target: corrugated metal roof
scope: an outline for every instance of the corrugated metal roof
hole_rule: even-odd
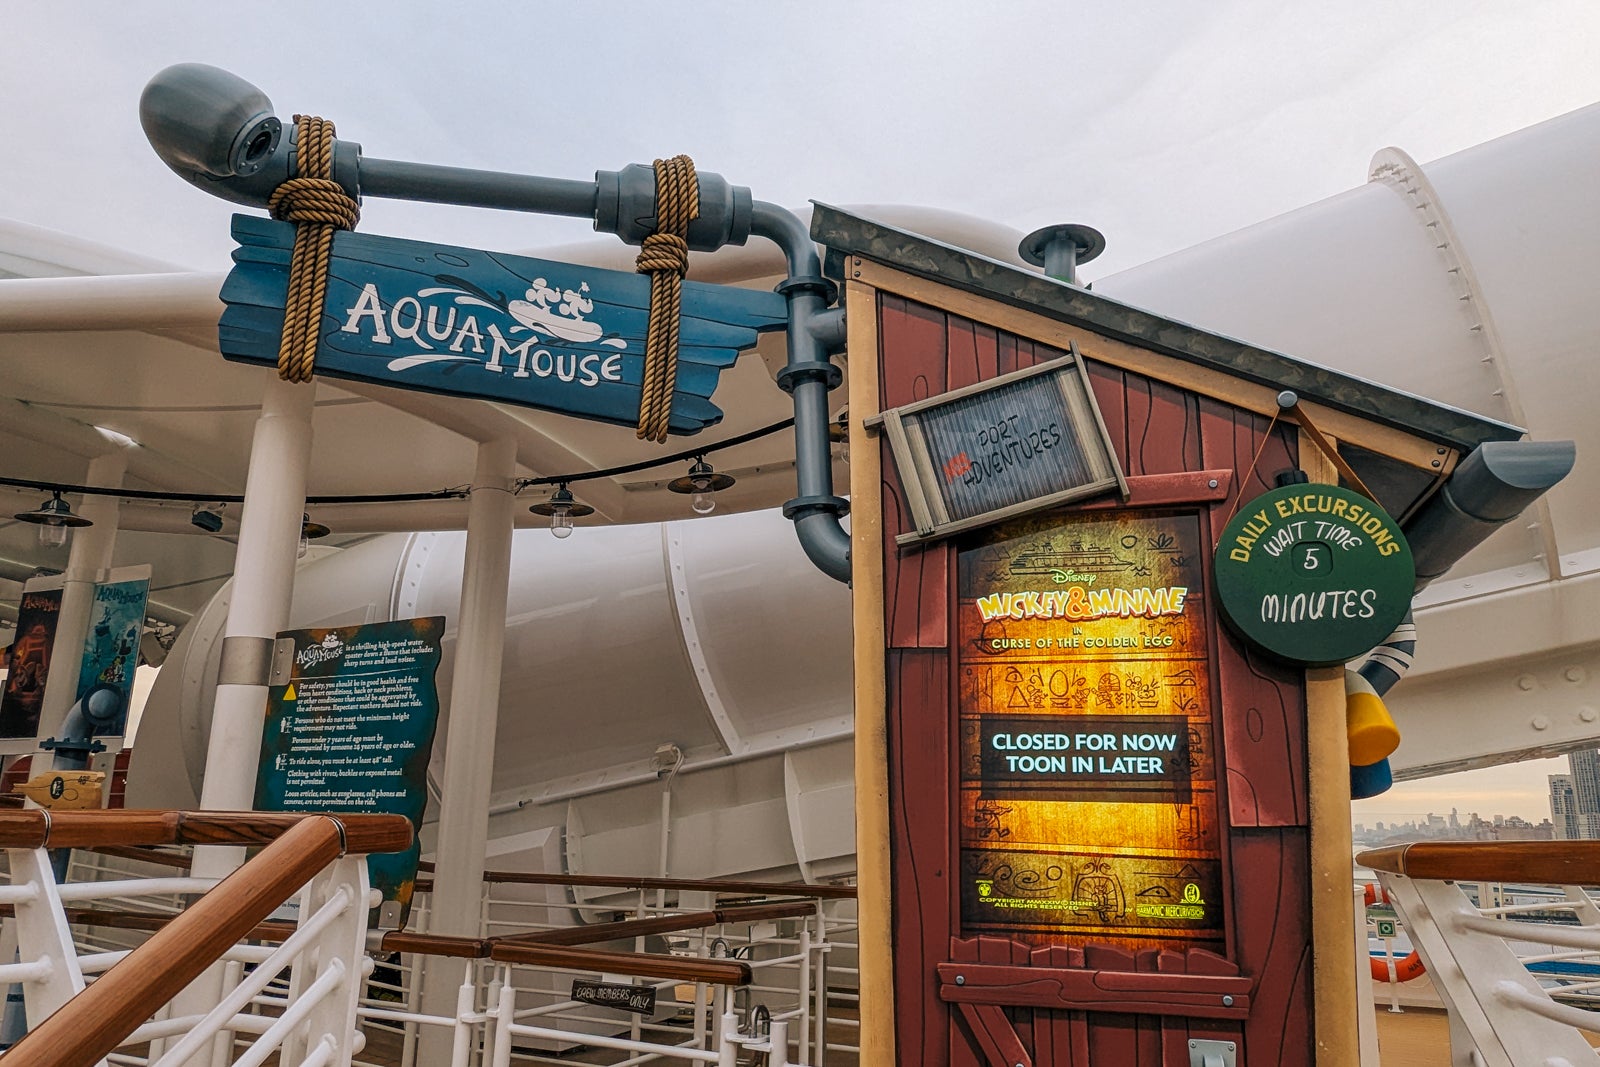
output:
[[[1119,340],[1278,389],[1291,389],[1305,399],[1468,452],[1483,442],[1521,439],[1525,432],[1521,428],[1179,322],[1028,270],[817,202],[812,219],[811,237],[827,249],[825,271],[834,278],[844,278],[843,257],[857,256]]]

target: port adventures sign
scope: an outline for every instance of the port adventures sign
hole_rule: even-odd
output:
[[[315,366],[317,374],[428,392],[498,401],[633,426],[639,409],[650,291],[649,276],[372,235],[341,232],[335,235]],[[669,429],[673,434],[693,434],[720,421],[723,412],[710,400],[722,372],[765,331],[781,328],[787,323],[787,303],[776,294],[686,281],[683,286],[677,377]],[[221,291],[226,307],[219,326],[219,349],[229,360],[275,365],[282,331],[294,227],[286,223],[242,215],[234,217],[235,265]]]
[[[1220,607],[1225,618],[1249,641],[1284,659],[1307,665],[1333,665],[1366,653],[1388,636],[1404,616],[1414,591],[1415,573],[1412,553],[1396,522],[1369,498],[1337,486],[1297,484],[1277,488],[1245,504],[1225,528],[1216,551],[1214,573]]]

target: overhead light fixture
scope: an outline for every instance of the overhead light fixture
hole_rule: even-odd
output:
[[[548,500],[529,506],[529,512],[549,517],[551,521],[550,529],[555,538],[562,539],[570,536],[573,528],[572,519],[593,514],[595,509],[576,500],[565,482],[559,484]]]
[[[138,447],[139,443],[136,439],[122,432],[96,424],[93,428],[107,440],[114,444],[124,448]]]
[[[219,510],[201,504],[195,508],[191,515],[191,525],[203,531],[210,533],[217,533],[222,529],[224,522]]]
[[[717,473],[701,456],[691,466],[686,476],[671,481],[667,486],[670,491],[682,494],[691,494],[691,507],[697,514],[708,514],[715,509],[714,493],[724,490],[736,483],[731,475]]]
[[[310,540],[328,536],[331,532],[330,527],[310,519],[309,515],[303,513],[302,520],[302,525],[297,552],[297,558],[303,558],[307,553]]]
[[[92,526],[92,521],[72,512],[70,506],[62,497],[60,491],[54,491],[52,497],[33,511],[14,514],[15,519],[40,526],[39,539],[41,545],[52,548],[61,547],[67,543],[71,529]]]

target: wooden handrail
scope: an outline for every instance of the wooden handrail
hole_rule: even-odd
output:
[[[758,922],[813,915],[815,911],[815,904],[803,902],[725,908],[626,921],[590,924],[504,936],[493,939],[495,943],[556,945],[576,946],[649,935],[688,931],[725,923]]]
[[[157,865],[186,870],[191,866],[192,859],[188,855],[164,851],[151,847],[144,848],[118,845],[103,845],[84,850],[99,854]]]
[[[658,954],[603,951],[590,948],[497,942],[491,946],[490,958],[497,961],[588,971],[668,979],[683,982],[702,982],[727,985],[748,985],[752,979],[751,967],[743,961],[724,959],[709,959]]]
[[[332,815],[262,812],[97,810],[45,812],[42,808],[17,811],[0,811],[0,848],[76,848],[196,844],[255,845],[270,843],[305,819],[329,818],[342,828],[347,851],[366,854],[399,851],[409,847],[413,838],[409,821],[397,815],[342,813]]]
[[[195,835],[227,838],[203,843],[250,843],[236,838],[270,832],[272,839],[263,850],[104,973],[99,979],[32,1030],[6,1054],[5,1067],[51,1067],[98,1062],[232,946],[247,935],[326,865],[347,851],[391,851],[410,846],[411,826],[403,816],[297,815],[284,822],[273,816],[257,819],[262,813],[222,813],[238,819],[216,819],[213,812],[193,823]],[[40,844],[9,847],[61,846],[54,833],[62,815],[115,816],[120,812],[63,812],[39,831]],[[130,821],[105,819],[106,824],[149,826],[160,815],[201,814],[140,812]],[[195,839],[183,832],[184,820],[169,820],[170,838],[146,843],[170,844]],[[353,835],[349,821],[372,821]],[[69,838],[84,832],[79,826],[65,832]]]
[[[1375,870],[1421,879],[1525,882],[1561,885],[1600,885],[1600,841],[1553,841],[1485,842],[1432,841],[1383,847],[1362,852],[1356,858],[1357,863]]]
[[[397,931],[393,931],[382,936],[381,949],[388,952],[399,952],[472,959],[489,957],[490,939]]]
[[[64,917],[69,924],[104,929],[124,929],[150,932],[159,930],[171,922],[177,915],[148,912],[80,907],[63,907]],[[293,923],[281,921],[264,921],[244,936],[251,941],[283,942],[297,929]],[[0,905],[0,917],[13,918],[16,910],[13,905]]]
[[[535,873],[484,871],[484,883],[497,884],[554,885],[634,889],[656,889],[787,896],[830,899],[854,899],[858,893],[855,885],[833,885],[727,880],[682,879],[581,874]],[[433,864],[424,862],[419,869],[431,872]]]

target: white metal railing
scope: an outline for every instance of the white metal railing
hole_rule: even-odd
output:
[[[447,1033],[452,1067],[569,1063],[562,1053],[578,1045],[612,1051],[611,1067],[650,1062],[736,1063],[756,1054],[775,1066],[846,1067],[857,1062],[854,900],[817,900],[806,915],[755,923],[729,923],[633,941],[633,949],[709,958],[734,956],[748,965],[754,979],[745,987],[652,979],[657,1008],[653,1016],[628,1015],[572,1000],[570,982],[597,972],[484,960],[472,961],[451,1015],[427,1015],[420,1010],[424,957],[382,952],[380,935],[365,932],[365,863],[357,858],[330,866],[303,891],[296,930],[282,945],[243,942],[225,953],[220,969],[224,999],[205,1015],[162,1008],[104,1062],[132,1067],[261,1063],[276,1052],[283,1064],[417,1065],[420,1033]],[[25,944],[21,963],[0,965],[0,982],[19,981],[26,985],[31,1025],[127,955],[147,934],[140,930],[65,923],[63,901],[164,918],[181,911],[185,897],[214,885],[129,859],[76,851],[68,883],[56,885],[44,851],[10,850],[15,884],[0,886],[0,900],[19,909],[0,945]],[[483,932],[492,936],[570,927],[574,920],[618,921],[711,910],[711,894],[636,892],[553,903],[501,898],[492,883],[484,890]],[[426,931],[429,903],[425,892],[415,899],[411,926]],[[52,997],[45,992],[65,971],[77,976]],[[47,952],[38,952],[44,913],[53,942]],[[381,1037],[383,1049],[363,1055],[368,1036]]]
[[[358,982],[346,980],[371,968],[365,953],[367,909],[376,902],[370,900],[364,856],[349,856],[334,861],[301,889],[298,927],[280,946],[241,943],[224,953],[219,970],[221,1001],[208,1013],[173,1016],[170,1003],[134,1031],[104,1063],[169,1067],[228,1063],[251,1067],[276,1054],[281,1065],[346,1063],[363,1040],[356,1026]],[[102,878],[58,884],[45,849],[8,849],[9,884],[0,887],[0,902],[13,904],[14,912],[0,935],[0,958],[20,961],[0,966],[0,983],[21,984],[28,1028],[36,1026],[132,951],[128,945],[104,948],[76,942],[66,919],[65,903],[115,904],[120,908],[150,901],[149,915],[170,914],[179,895],[205,893],[217,880],[180,877]],[[279,999],[261,995],[270,983],[287,975],[287,994]],[[232,1051],[236,1034],[252,1037],[236,1059]]]
[[[718,1063],[724,1047],[763,1052],[771,1063],[824,1065],[830,1052],[839,1053],[841,1066],[857,1062],[856,1020],[829,1015],[828,1003],[855,1003],[854,901],[817,901],[810,915],[747,926],[728,924],[662,936],[663,941],[634,939],[632,948],[701,958],[735,957],[749,964],[755,980],[740,988],[666,980],[644,983],[657,992],[656,1014],[619,1019],[615,1012],[574,1001],[569,992],[573,977],[595,977],[594,971],[476,960],[460,993],[455,1017],[424,1015],[417,1010],[416,959],[403,956],[390,982],[374,983],[360,1011],[367,1026],[392,1027],[402,1037],[400,1064],[414,1066],[420,1033],[427,1028],[452,1028],[458,1045],[464,1032],[481,1025],[481,1035],[465,1037],[468,1047],[479,1049],[484,1064],[500,1062],[563,1064],[562,1050],[579,1045],[612,1049],[624,1055],[614,1067],[666,1058]],[[530,900],[504,896],[492,881],[484,888],[481,933],[489,938],[572,927],[575,920],[599,919],[605,923],[707,910],[710,894],[627,891],[599,900]],[[422,933],[428,928],[427,893],[418,893],[410,926]],[[757,1007],[761,1007],[773,1028],[763,1036],[749,1031]],[[781,1060],[769,1046],[781,1039],[785,1047]],[[835,951],[846,953],[847,963],[830,963]]]
[[[1454,1063],[1512,1067],[1574,1067],[1600,1064],[1600,1057],[1583,1034],[1600,1034],[1600,1014],[1580,1005],[1599,1006],[1600,978],[1569,981],[1546,966],[1553,963],[1589,966],[1600,977],[1600,910],[1586,890],[1577,886],[1516,885],[1416,877],[1380,870],[1376,874],[1395,910],[1402,930],[1422,959],[1432,983],[1450,1015]]]

